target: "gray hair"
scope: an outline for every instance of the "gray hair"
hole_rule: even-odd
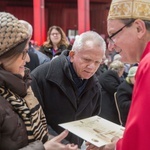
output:
[[[115,54],[113,58],[113,61],[117,60],[121,60],[121,55],[119,54]]]
[[[112,70],[118,73],[124,68],[124,63],[122,63],[122,62],[118,60],[114,60],[109,66],[109,70]]]
[[[32,36],[33,30],[33,29],[32,25],[28,22],[24,20],[19,20],[20,23],[24,25],[24,26],[27,30],[29,35]]]
[[[103,38],[97,33],[93,31],[87,31],[83,33],[76,37],[76,38],[72,47],[72,50],[77,51],[81,50],[86,47],[90,45],[89,44],[92,42],[93,43],[95,47],[101,47],[104,52],[106,51],[106,44]]]

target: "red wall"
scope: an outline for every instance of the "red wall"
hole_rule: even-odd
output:
[[[45,3],[45,17],[46,33],[50,26],[55,25],[61,26],[67,35],[68,28],[69,29],[77,30],[78,28],[78,20],[77,15],[78,17],[77,10],[77,3],[75,2],[65,3],[61,2],[57,3],[52,3],[48,2],[50,3]],[[34,29],[33,18],[33,4],[32,0],[28,1],[26,0],[26,2],[22,0],[16,2],[15,0],[10,0],[4,1],[6,0],[1,0],[0,5],[0,11],[5,11],[9,12],[13,14],[20,19],[26,20],[27,21],[32,24],[32,25]],[[103,34],[107,36],[106,23],[107,15],[110,3],[109,2],[105,3],[91,2],[90,5],[90,29],[95,31],[99,33],[99,34]]]

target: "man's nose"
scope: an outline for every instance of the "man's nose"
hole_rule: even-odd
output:
[[[109,42],[108,45],[108,49],[110,52],[114,51],[115,47],[115,44],[111,42]]]

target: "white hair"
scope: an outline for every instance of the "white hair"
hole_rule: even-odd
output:
[[[121,55],[119,54],[115,54],[113,58],[113,61],[117,60],[121,60]]]
[[[93,31],[87,31],[81,34],[76,38],[72,47],[72,50],[77,51],[81,50],[88,46],[90,45],[88,44],[94,43],[92,44],[96,47],[100,47],[105,53],[106,49],[106,44],[103,38],[97,33]]]
[[[119,71],[120,73],[120,70],[124,69],[124,63],[118,60],[115,60],[112,62],[111,63],[109,66],[109,70],[113,70],[118,73]]]
[[[20,23],[24,25],[27,30],[29,35],[32,36],[33,30],[32,25],[28,22],[24,20],[19,20]]]

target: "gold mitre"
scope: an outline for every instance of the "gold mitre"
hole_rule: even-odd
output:
[[[112,0],[108,16],[108,19],[125,19],[129,18],[146,20],[150,20],[150,0]]]

